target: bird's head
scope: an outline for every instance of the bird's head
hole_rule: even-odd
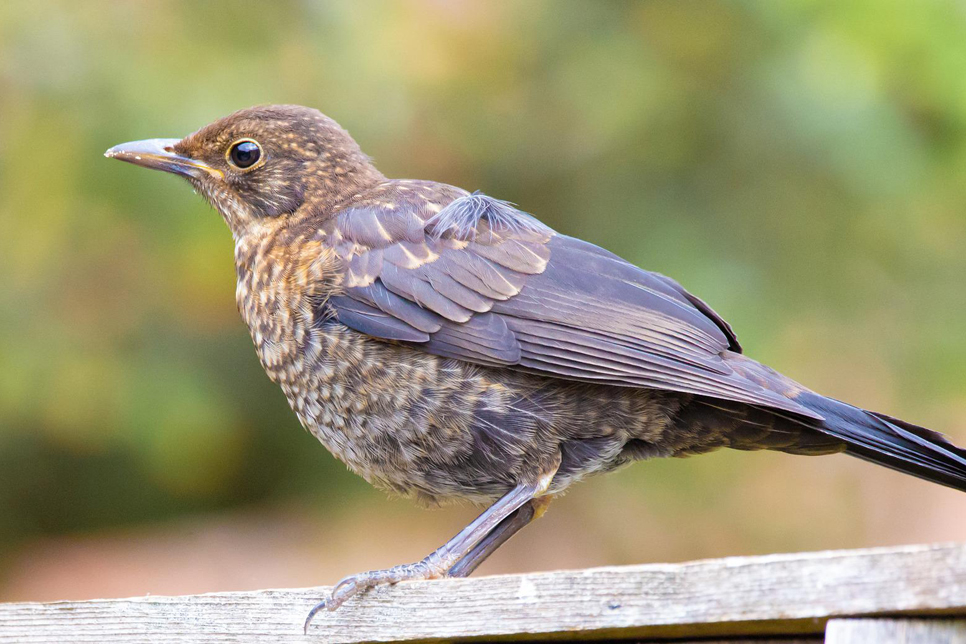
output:
[[[220,119],[182,139],[151,139],[121,144],[110,148],[104,155],[142,166],[182,175],[222,214],[236,236],[243,235],[252,223],[291,215],[306,205],[328,210],[366,186],[383,179],[350,135],[334,121],[316,110],[299,106],[278,105],[249,108]]]

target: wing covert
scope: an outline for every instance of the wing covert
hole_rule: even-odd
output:
[[[767,406],[810,416],[815,413],[737,374],[721,356],[727,351],[741,352],[732,328],[706,304],[668,277],[645,271],[588,242],[561,235],[507,203],[479,194],[459,196],[437,212],[425,199],[396,200],[392,207],[350,208],[339,214],[326,234],[345,265],[344,294],[328,299],[340,323],[374,337],[408,343],[432,354],[487,366],[508,367],[551,377],[618,386],[665,389]]]

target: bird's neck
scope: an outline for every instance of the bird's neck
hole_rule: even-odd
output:
[[[294,212],[285,213],[275,216],[259,216],[245,203],[226,190],[221,194],[213,194],[211,200],[228,225],[237,244],[260,238],[308,217],[324,220],[347,204],[388,180],[367,159],[364,164],[339,164],[316,171],[307,172],[304,178],[303,199]]]
[[[304,181],[304,200],[299,210],[323,217],[338,210],[346,203],[358,198],[362,194],[388,180],[357,147],[353,150],[339,150],[329,151],[307,166]]]

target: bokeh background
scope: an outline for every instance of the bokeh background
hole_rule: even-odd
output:
[[[231,238],[221,219],[176,178],[104,160],[103,149],[129,139],[182,135],[236,109],[258,103],[291,102],[319,107],[347,127],[388,176],[442,180],[511,200],[563,232],[587,238],[647,268],[672,275],[730,319],[749,353],[822,392],[939,429],[966,444],[966,8],[958,2],[502,1],[167,2],[166,1],[0,2],[0,600],[43,600],[308,585],[334,582],[345,574],[417,559],[447,539],[476,514],[472,507],[423,510],[368,488],[306,434],[260,366],[235,308]],[[844,456],[813,458],[721,451],[698,459],[650,462],[577,487],[491,559],[484,573],[966,539],[966,497]]]

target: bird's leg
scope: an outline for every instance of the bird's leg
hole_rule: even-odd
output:
[[[553,497],[547,495],[533,498],[505,519],[470,551],[446,572],[446,577],[468,577],[487,558],[517,532],[535,519],[543,515]]]
[[[389,569],[373,571],[350,576],[340,581],[332,590],[327,598],[315,606],[308,614],[304,627],[306,631],[313,617],[322,609],[333,611],[354,595],[381,584],[394,584],[402,581],[437,578],[442,577],[462,559],[473,552],[475,547],[481,542],[506,519],[536,496],[541,495],[548,489],[556,468],[544,475],[535,483],[522,483],[503,496],[448,542],[419,562],[397,566]],[[512,532],[484,552],[483,558],[510,536]]]

